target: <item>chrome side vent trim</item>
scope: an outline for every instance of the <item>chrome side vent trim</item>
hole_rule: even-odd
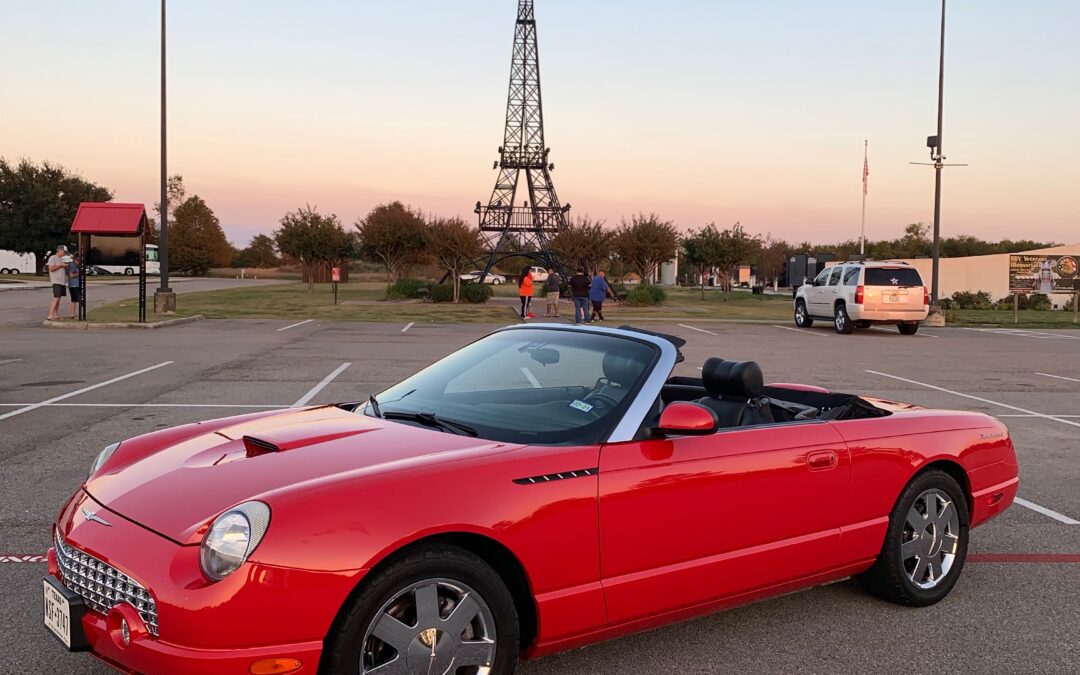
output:
[[[513,482],[520,485],[529,485],[590,476],[598,474],[598,466],[592,468],[588,468],[523,478],[514,479]]]

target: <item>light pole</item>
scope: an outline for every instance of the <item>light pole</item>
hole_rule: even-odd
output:
[[[161,79],[160,128],[161,136],[160,159],[161,163],[160,210],[159,264],[160,268],[160,288],[155,292],[154,303],[155,313],[175,312],[175,295],[169,286],[168,227],[168,193],[166,125],[167,118],[166,73],[166,0],[161,0]]]
[[[933,153],[935,173],[935,188],[934,219],[932,253],[932,273],[931,306],[932,311],[939,312],[939,273],[940,251],[940,220],[941,192],[943,160],[942,148],[944,64],[946,0],[942,0],[939,59],[938,105],[937,110],[937,127]]]

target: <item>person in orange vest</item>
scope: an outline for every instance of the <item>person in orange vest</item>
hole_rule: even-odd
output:
[[[534,289],[531,266],[525,266],[522,272],[519,284],[519,296],[521,305],[520,318],[527,321],[532,297],[534,293]]]

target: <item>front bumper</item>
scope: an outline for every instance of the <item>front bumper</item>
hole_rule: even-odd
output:
[[[93,655],[121,672],[162,674],[199,673],[249,673],[253,662],[274,658],[300,660],[301,668],[288,672],[313,673],[317,671],[324,640],[338,611],[356,584],[357,572],[322,572],[278,567],[251,561],[222,581],[213,583],[205,579],[198,568],[198,546],[181,546],[110,511],[81,491],[65,506],[56,523],[57,534],[67,546],[80,551],[127,575],[152,595],[157,607],[158,636],[147,633],[134,635],[126,646],[115,629],[116,613],[131,608],[123,602],[112,609],[91,606],[82,618],[81,626]],[[50,552],[50,574],[63,582],[54,550]],[[109,525],[85,518],[86,510],[106,520]]]

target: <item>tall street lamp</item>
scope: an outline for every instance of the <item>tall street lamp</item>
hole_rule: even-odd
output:
[[[161,0],[161,88],[160,127],[161,137],[160,158],[161,162],[160,209],[160,235],[159,240],[160,288],[155,292],[154,301],[155,313],[175,312],[176,306],[175,294],[169,286],[168,221],[168,192],[166,127],[167,109],[166,84],[166,0]]]

